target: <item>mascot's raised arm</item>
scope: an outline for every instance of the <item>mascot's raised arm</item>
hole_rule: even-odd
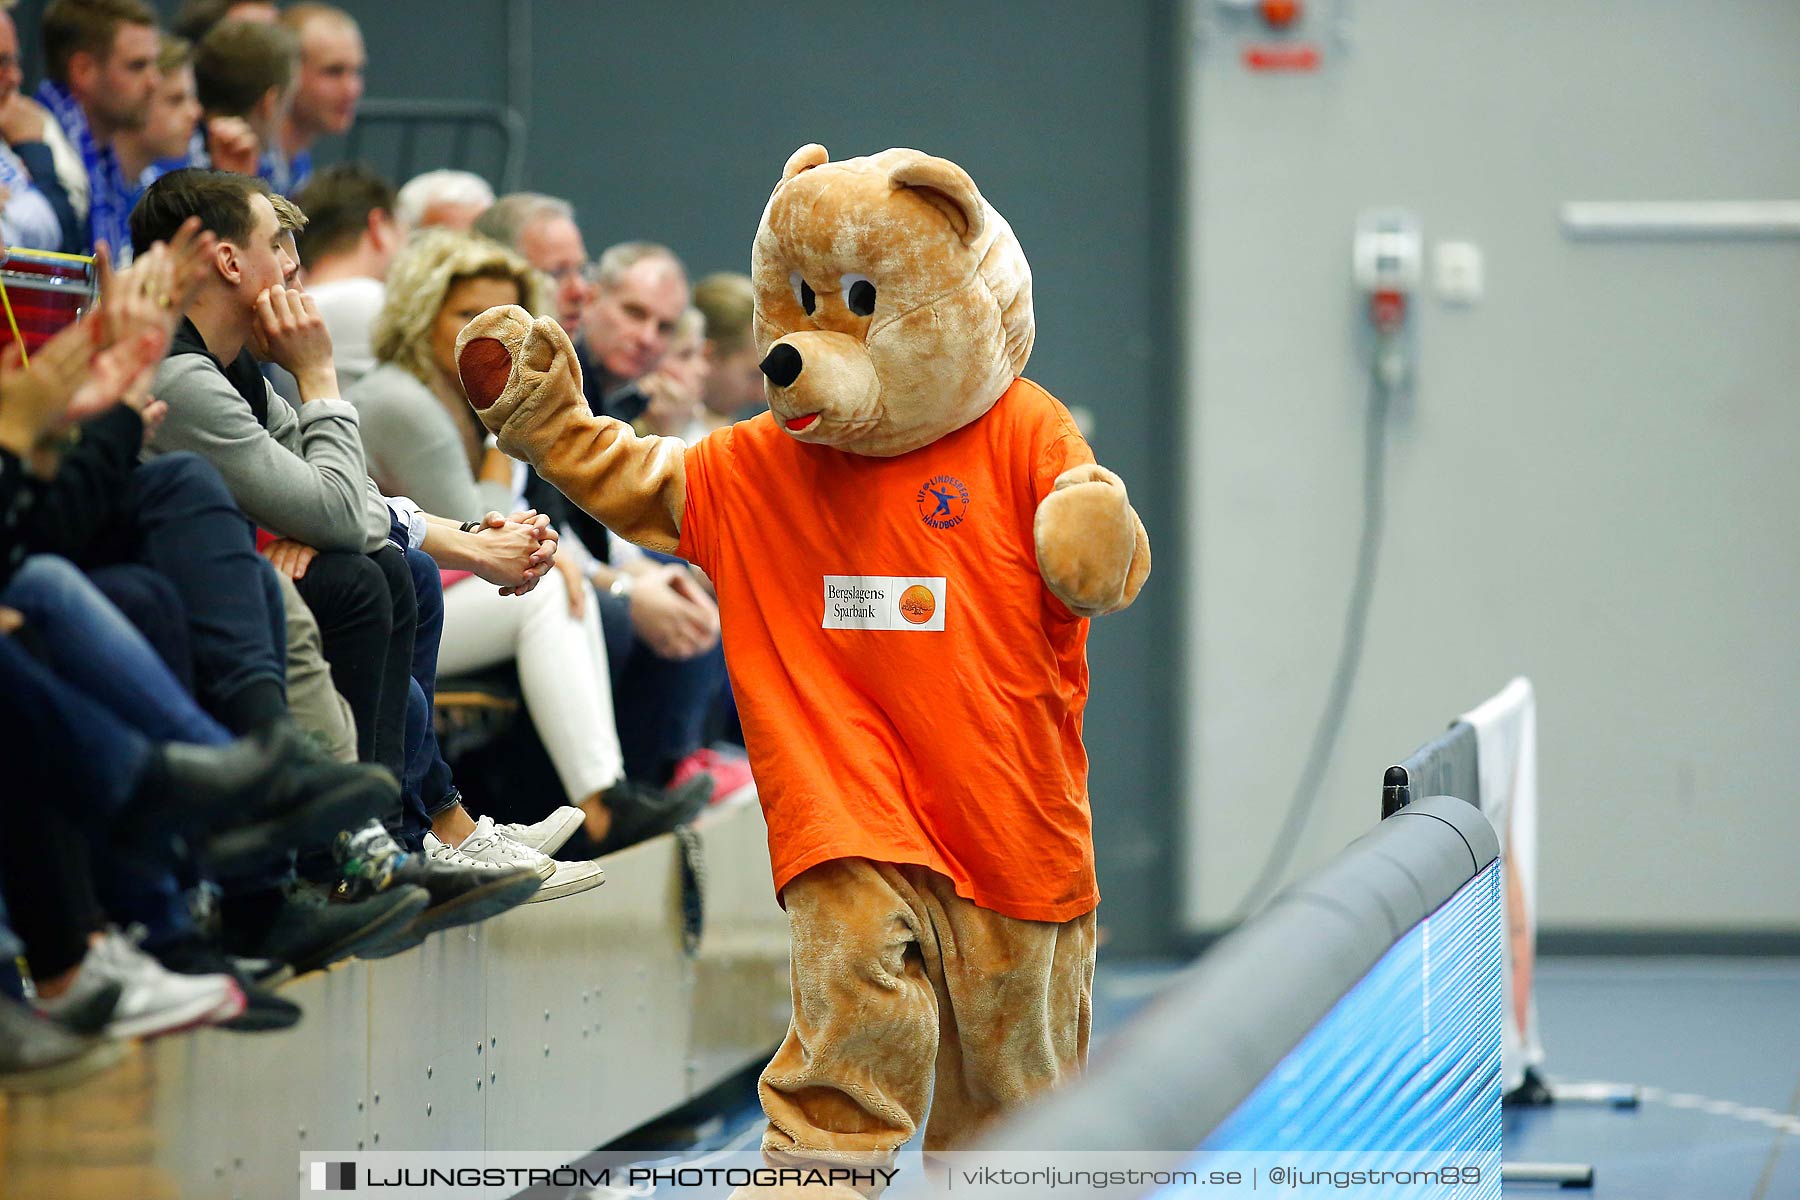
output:
[[[1087,619],[1128,607],[1150,573],[1149,541],[1119,477],[1099,466],[1062,403],[1022,376],[1035,337],[1030,270],[1011,228],[958,165],[905,148],[837,163],[815,144],[790,156],[754,241],[755,328],[771,411],[696,442],[643,436],[587,407],[573,345],[558,325],[512,306],[484,312],[458,337],[464,391],[500,444],[623,538],[695,562],[716,585],[726,658],[767,823],[775,888],[790,916],[795,999],[791,1031],[762,1077],[766,1157],[776,1162],[885,1164],[922,1123],[927,1153],[966,1143],[998,1115],[1078,1071],[1086,1055],[1098,896],[1081,724],[1087,696]],[[847,1177],[801,1195],[853,1195],[864,1181]]]

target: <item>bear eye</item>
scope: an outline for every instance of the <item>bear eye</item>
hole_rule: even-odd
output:
[[[790,276],[790,282],[797,300],[803,309],[809,316],[815,312],[817,305],[817,298],[815,293],[802,277],[800,271],[793,271]]]
[[[876,305],[877,290],[873,282],[865,276],[857,274],[846,274],[841,281],[846,305],[853,314],[860,316],[871,316]]]

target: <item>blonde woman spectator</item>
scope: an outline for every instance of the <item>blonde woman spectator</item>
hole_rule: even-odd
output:
[[[377,366],[345,394],[361,409],[363,438],[371,474],[387,495],[407,495],[427,511],[463,520],[476,520],[489,510],[507,512],[513,493],[511,460],[484,447],[485,433],[464,396],[454,363],[454,341],[464,325],[489,307],[514,303],[538,313],[545,305],[541,276],[516,255],[496,243],[472,235],[434,229],[423,231],[395,257],[371,340]]]
[[[407,496],[431,512],[466,520],[515,509],[511,461],[487,446],[457,378],[454,343],[464,325],[489,307],[514,303],[538,313],[545,306],[542,277],[511,251],[482,237],[429,229],[414,239],[394,262],[373,339],[378,366],[346,394],[360,411],[362,435],[371,473],[386,494]],[[705,804],[711,786],[665,793],[627,783],[615,722],[606,650],[600,627],[598,600],[572,560],[522,598],[510,599],[466,579],[446,579],[439,673],[462,674],[514,660],[528,712],[570,800],[584,812],[585,830],[596,851],[608,852],[686,821]]]

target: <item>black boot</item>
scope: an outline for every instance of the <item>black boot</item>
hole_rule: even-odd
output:
[[[431,902],[424,888],[400,884],[374,895],[345,902],[336,901],[317,885],[297,881],[274,893],[227,897],[222,922],[221,948],[231,956],[271,959],[291,964],[296,975],[302,975],[390,940]]]
[[[397,801],[398,787],[390,774],[378,766],[338,763],[321,757],[298,727],[274,726],[267,734],[214,748],[166,742],[155,749],[134,803],[115,825],[113,840],[121,852],[137,857],[155,857],[173,850],[172,833],[196,847],[219,875],[240,875],[279,860],[287,851],[309,844],[326,844],[341,829],[351,828]]]
[[[626,780],[607,790],[600,798],[612,815],[612,822],[606,837],[596,848],[596,856],[608,854],[691,822],[710,802],[713,786],[710,776],[698,775],[677,786],[661,790]]]

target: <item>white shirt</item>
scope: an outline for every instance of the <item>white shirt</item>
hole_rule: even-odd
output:
[[[334,358],[341,393],[375,367],[372,345],[372,327],[385,301],[385,285],[382,281],[365,277],[354,277],[307,285],[306,290],[314,299],[331,336]]]

